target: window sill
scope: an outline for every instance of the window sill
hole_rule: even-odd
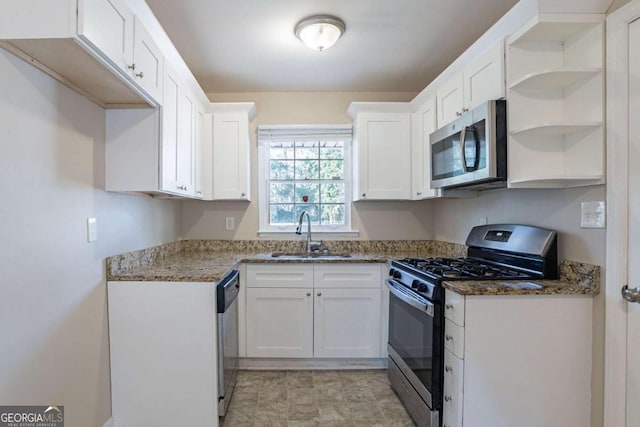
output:
[[[339,237],[359,237],[359,231],[355,230],[346,231],[318,230],[313,230],[313,227],[311,232],[312,236],[320,235],[324,238]],[[300,236],[295,234],[295,232],[290,230],[284,231],[270,230],[268,231],[258,231],[257,236],[260,237],[277,237],[279,238],[283,237],[290,236],[294,238],[299,238]],[[304,231],[303,235],[307,234]]]

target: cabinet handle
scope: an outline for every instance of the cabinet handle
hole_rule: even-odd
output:
[[[463,107],[462,112],[465,113],[469,111],[469,109],[465,107]]]
[[[318,291],[317,296],[321,296],[322,294],[323,293],[319,292]]]
[[[135,73],[135,76],[141,78],[145,77],[144,76],[143,72],[139,72],[141,73]]]
[[[451,366],[445,366],[445,371],[448,372],[452,372],[453,370]]]
[[[444,400],[447,402],[453,401],[452,400],[451,396],[446,395],[445,397],[444,395]]]
[[[185,191],[187,190],[187,187],[183,185],[184,186],[177,186],[177,189]]]
[[[445,309],[449,310],[453,309],[453,304],[446,304],[445,307]]]
[[[450,335],[446,335],[445,337],[446,341],[453,341],[454,337]]]
[[[311,292],[307,292],[306,294],[307,296],[311,296]]]
[[[423,194],[420,192],[415,193],[418,195],[416,196],[420,196]]]
[[[199,195],[203,194],[202,193],[202,191],[197,191],[196,193]]]
[[[135,71],[136,65],[135,67],[135,63],[134,63],[130,65],[127,65],[127,68],[131,70]]]
[[[458,117],[462,116],[462,113],[460,112],[456,112],[456,117]]]

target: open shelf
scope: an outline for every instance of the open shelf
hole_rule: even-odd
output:
[[[567,67],[565,68],[553,68],[530,73],[519,79],[510,85],[510,89],[515,90],[548,89],[561,89],[566,88],[576,83],[587,79],[602,72],[602,68],[587,68]]]
[[[585,175],[559,175],[537,176],[518,177],[509,179],[508,184],[509,188],[558,188],[575,187],[595,185],[604,183],[604,176],[599,174],[587,174]]]
[[[539,42],[537,43],[548,42],[563,43],[578,33],[598,24],[598,21],[591,21],[587,19],[583,22],[536,22],[529,28],[519,34],[514,35],[509,41],[510,45],[515,45],[524,43]]]
[[[561,122],[555,123],[550,122],[546,123],[538,123],[519,129],[511,130],[511,136],[540,136],[544,137],[553,136],[562,136],[597,128],[602,126],[603,122]]]

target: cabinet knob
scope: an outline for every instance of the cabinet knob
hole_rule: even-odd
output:
[[[177,186],[177,189],[185,191],[187,190],[187,187],[183,185],[181,186]]]
[[[463,107],[462,112],[465,113],[469,111],[469,109],[465,107]]]
[[[444,395],[444,399],[446,402],[450,402],[452,400],[451,396],[446,395],[445,397]]]
[[[458,117],[462,116],[462,113],[460,112],[456,112],[456,117]]]
[[[416,194],[417,196],[421,196],[423,194],[421,192],[417,192]]]
[[[448,372],[452,372],[453,370],[451,366],[445,366],[445,371]]]
[[[322,294],[323,293],[319,292],[318,291],[317,296],[321,296]]]
[[[196,193],[200,195],[202,194],[202,191],[197,191]]]
[[[141,78],[145,77],[144,76],[143,72],[139,72],[141,73],[135,73],[135,76]]]
[[[446,341],[453,341],[454,337],[450,335],[446,335],[445,337]]]
[[[446,304],[445,307],[445,309],[449,310],[453,309],[453,304]]]
[[[241,197],[245,197],[245,193],[241,193]]]
[[[311,296],[311,292],[307,292],[306,294],[307,296]]]
[[[135,71],[136,65],[135,67],[135,63],[134,63],[130,65],[127,65],[127,68],[131,70]]]
[[[363,198],[366,197],[366,193],[362,193],[362,196]]]

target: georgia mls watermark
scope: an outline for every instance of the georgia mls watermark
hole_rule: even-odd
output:
[[[64,427],[64,406],[60,405],[24,406],[4,406],[0,405],[0,427]]]

